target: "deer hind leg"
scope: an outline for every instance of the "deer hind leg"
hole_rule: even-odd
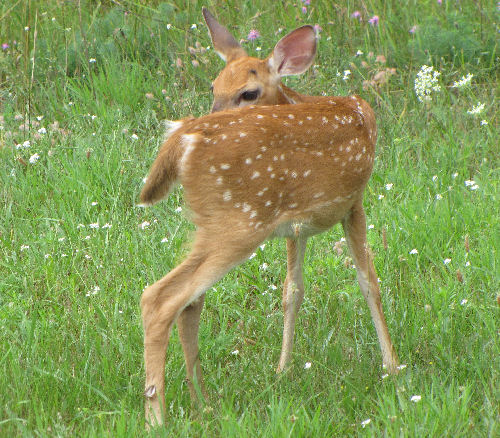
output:
[[[389,373],[398,373],[398,359],[390,337],[382,307],[380,292],[378,284],[378,279],[366,241],[366,222],[364,210],[360,200],[353,207],[348,217],[342,222],[346,237],[347,243],[357,269],[357,277],[362,292],[368,304],[378,337],[383,359],[383,363]]]
[[[187,312],[181,318],[180,336],[186,358],[188,377],[192,376],[195,368],[201,382],[201,367],[198,367],[198,355],[197,338],[199,319],[203,303],[203,294],[210,287],[234,266],[246,258],[260,241],[252,247],[242,248],[241,244],[230,244],[226,241],[223,245],[213,239],[203,238],[199,231],[192,251],[187,259],[163,278],[146,289],[141,299],[141,305],[144,330],[144,351],[146,375],[145,391],[146,401],[146,418],[152,426],[162,424],[164,415],[165,357],[171,330],[176,320],[182,313]]]
[[[282,347],[277,373],[281,372],[285,369],[289,362],[293,346],[295,322],[296,318],[304,297],[303,270],[303,264],[306,245],[306,238],[296,238],[298,239],[287,238],[287,275],[283,290],[283,298],[282,300],[284,312],[284,323]]]
[[[203,384],[202,371],[199,357],[198,340],[198,334],[200,318],[204,302],[205,295],[201,295],[199,299],[192,303],[184,309],[177,320],[177,324],[179,336],[185,356],[187,380],[191,398],[193,402],[198,400],[197,385],[202,394],[205,398],[208,398]]]

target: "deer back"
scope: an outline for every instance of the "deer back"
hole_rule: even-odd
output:
[[[322,231],[340,220],[360,196],[371,173],[373,164],[376,130],[373,113],[369,105],[357,96],[350,97],[320,98],[311,103],[274,106],[253,106],[215,113],[196,119],[181,121],[174,133],[166,140],[161,149],[141,194],[141,199],[145,205],[159,200],[157,194],[166,194],[170,188],[164,186],[178,179],[183,185],[187,203],[193,212],[193,220],[199,227],[230,222],[244,228],[268,233],[282,223],[298,222],[311,224],[311,232]]]

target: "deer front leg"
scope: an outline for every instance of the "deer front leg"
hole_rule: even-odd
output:
[[[287,276],[284,284],[282,301],[284,313],[284,323],[282,347],[281,354],[277,371],[279,373],[285,369],[289,362],[293,346],[294,332],[296,317],[302,303],[304,295],[304,288],[302,270],[306,245],[306,239],[300,237],[296,239],[287,238]]]
[[[366,240],[366,222],[364,210],[360,200],[353,207],[350,213],[342,223],[345,233],[347,243],[357,269],[357,277],[362,292],[368,304],[378,337],[383,359],[383,363],[389,373],[394,374],[398,373],[398,358],[392,343],[386,322],[382,307],[380,292],[378,284],[378,278],[376,274],[372,259],[369,253]]]

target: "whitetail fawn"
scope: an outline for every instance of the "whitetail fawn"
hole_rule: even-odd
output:
[[[172,123],[170,131],[160,150],[140,195],[143,205],[150,205],[166,197],[176,181],[181,183],[197,229],[192,251],[184,261],[164,277],[145,289],[140,302],[145,333],[146,401],[146,419],[154,424],[162,424],[164,414],[165,354],[173,325],[176,321],[185,357],[188,383],[192,399],[196,399],[196,383],[204,393],[198,350],[198,330],[205,292],[232,268],[247,259],[264,240],[273,237],[287,237],[288,269],[283,291],[284,324],[283,341],[278,371],[282,371],[289,362],[293,342],[295,319],[304,295],[302,268],[307,238],[341,222],[356,268],[360,288],[369,306],[381,347],[384,366],[392,373],[397,373],[398,360],[391,341],[382,308],[377,276],[366,243],[366,224],[362,201],[364,188],[372,171],[377,133],[373,109],[359,97],[318,97],[299,94],[281,84],[280,76],[304,72],[313,60],[316,48],[316,37],[312,27],[304,25],[279,41],[270,57],[264,60],[248,57],[230,33],[204,8],[204,15],[211,34],[214,47],[228,63],[213,83],[214,99],[213,113],[199,118],[188,118]]]

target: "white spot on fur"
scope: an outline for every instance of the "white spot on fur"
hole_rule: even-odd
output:
[[[292,114],[288,114],[288,118],[291,119],[295,119],[295,116]]]
[[[166,131],[164,136],[164,140],[168,139],[172,134],[183,126],[184,122],[181,120],[175,121],[167,120],[166,119],[165,124]]]
[[[323,192],[317,192],[319,193],[315,193],[313,196],[314,199],[317,199],[321,197],[326,193]]]
[[[216,181],[217,186],[218,185],[222,185],[223,181],[223,178],[220,176],[219,176]]]
[[[291,173],[292,178],[297,178],[297,172],[293,171]]]
[[[222,134],[221,137],[222,141],[223,140],[227,139],[227,135],[226,134]]]
[[[262,159],[262,154],[258,154],[256,157],[256,160]]]
[[[257,117],[258,119],[262,119],[264,116],[260,114],[258,114]]]
[[[260,172],[256,171],[254,171],[251,177],[252,180],[258,178],[260,176]]]
[[[223,200],[226,202],[230,201],[232,198],[231,191],[228,190],[223,193]]]
[[[358,153],[355,158],[357,162],[358,161],[359,161],[362,155],[361,153]]]
[[[215,166],[212,165],[209,170],[209,172],[213,174],[216,173],[216,169]]]
[[[305,177],[309,176],[311,174],[311,170],[306,170],[303,175]]]
[[[253,210],[250,215],[249,218],[251,219],[257,216],[257,212],[254,210]]]
[[[328,123],[328,119],[324,116],[322,118],[322,123],[324,124]]]
[[[246,203],[243,203],[242,211],[245,212],[246,212],[250,211],[251,207],[250,205],[245,202]]]
[[[310,121],[311,119],[312,121],[312,117],[311,116],[307,116],[306,119]]]
[[[267,148],[268,147],[263,146],[262,148],[261,146],[261,151],[264,152],[266,152]]]
[[[265,202],[265,206],[267,207],[272,205],[272,202],[269,200]]]
[[[245,137],[248,135],[244,132],[240,132],[239,135],[241,138]]]
[[[230,164],[224,163],[220,165],[220,167],[222,170],[226,170],[230,169],[231,166],[229,165]]]
[[[184,151],[180,161],[180,167],[181,171],[184,171],[188,157],[195,148],[196,143],[198,136],[198,134],[185,134],[182,136],[183,140]]]
[[[292,203],[291,205],[290,203],[288,207],[292,209],[296,208],[298,205],[297,203]]]
[[[252,159],[251,158],[247,158],[245,161],[246,164],[248,165],[252,163]]]

